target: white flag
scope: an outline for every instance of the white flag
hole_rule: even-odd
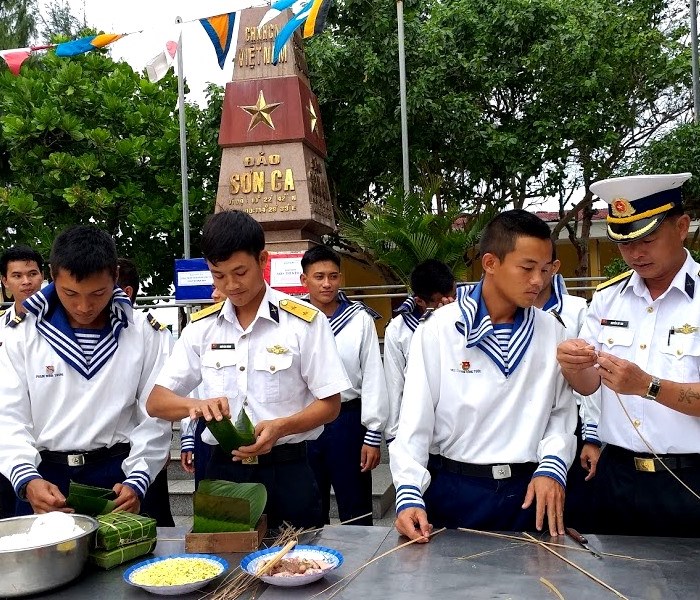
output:
[[[173,63],[178,47],[177,42],[170,40],[166,42],[165,47],[161,52],[150,60],[146,65],[147,76],[151,82],[157,82],[165,76]]]

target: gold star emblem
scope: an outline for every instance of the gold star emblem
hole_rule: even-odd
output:
[[[262,90],[260,90],[256,104],[251,106],[238,106],[246,112],[251,115],[251,120],[248,129],[249,132],[257,125],[262,122],[274,130],[275,128],[271,116],[272,112],[283,103],[267,103]]]
[[[619,197],[616,198],[610,203],[611,211],[614,217],[626,217],[634,215],[636,211],[630,202],[625,198]]]
[[[309,101],[309,105],[310,121],[311,132],[315,132],[316,131],[317,123],[318,119],[313,105],[311,101]]]

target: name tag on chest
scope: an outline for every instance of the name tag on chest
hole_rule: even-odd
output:
[[[603,318],[599,323],[603,326],[614,327],[629,328],[629,321],[624,320],[608,319]]]
[[[212,343],[211,346],[211,350],[235,350],[235,344],[233,343]]]

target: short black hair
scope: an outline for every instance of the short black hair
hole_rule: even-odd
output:
[[[261,225],[247,213],[240,211],[224,211],[212,215],[206,222],[202,230],[201,249],[204,258],[213,264],[228,260],[234,253],[242,251],[258,259],[265,246],[264,232]]]
[[[125,258],[118,258],[118,269],[117,285],[123,290],[127,287],[131,287],[133,296],[129,299],[134,302],[140,286],[140,281],[138,271],[135,263],[131,259]]]
[[[481,235],[480,244],[480,252],[482,256],[488,253],[495,255],[499,260],[503,260],[505,256],[514,250],[518,237],[532,237],[543,240],[551,240],[551,232],[546,222],[534,214],[522,209],[514,209],[499,214],[488,223]]]
[[[117,253],[115,243],[111,235],[105,231],[93,225],[75,225],[66,229],[55,238],[49,260],[54,278],[62,268],[70,273],[77,281],[81,280],[104,271],[108,271],[116,281],[117,273]]]
[[[306,251],[301,260],[301,266],[304,273],[306,273],[307,267],[313,264],[320,262],[328,261],[333,262],[340,270],[341,264],[341,260],[339,255],[330,247],[322,245],[318,245]]]
[[[6,250],[0,258],[0,273],[3,277],[7,277],[9,263],[15,261],[21,261],[28,262],[33,261],[37,264],[39,271],[43,273],[43,259],[39,253],[28,246],[22,245],[16,245]]]
[[[410,284],[413,295],[418,297],[427,302],[431,302],[433,294],[438,293],[447,296],[453,293],[456,281],[454,275],[449,267],[441,261],[436,259],[427,259],[416,266],[412,271],[410,275]]]

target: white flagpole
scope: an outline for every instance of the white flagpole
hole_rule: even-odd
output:
[[[409,171],[408,136],[407,117],[406,82],[405,54],[404,39],[404,23],[403,0],[397,0],[398,40],[400,87],[401,130],[402,138],[402,161],[403,179],[404,195],[408,194],[410,190]]]
[[[189,210],[188,186],[187,143],[184,86],[183,62],[182,51],[182,28],[178,40],[177,57],[178,77],[179,131],[181,159],[182,214],[183,216],[183,257],[187,259],[190,258],[190,233]],[[182,18],[177,16],[176,23],[182,24]]]

